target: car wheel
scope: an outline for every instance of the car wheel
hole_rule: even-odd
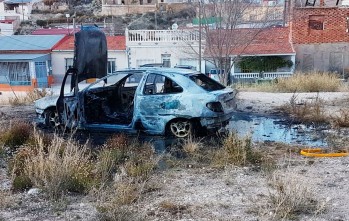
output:
[[[46,126],[52,128],[54,128],[58,126],[59,124],[58,116],[56,111],[52,109],[47,109],[49,110],[45,110],[44,115],[44,121]]]
[[[182,138],[187,137],[192,134],[193,130],[193,124],[190,120],[186,119],[179,119],[181,120],[177,120],[170,122],[169,127],[171,134],[175,136],[175,137]]]

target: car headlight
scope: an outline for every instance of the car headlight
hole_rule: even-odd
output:
[[[220,102],[210,102],[206,104],[206,107],[212,111],[215,112],[223,112],[223,108]]]

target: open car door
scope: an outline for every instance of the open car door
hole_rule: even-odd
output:
[[[83,27],[79,32],[75,34],[75,40],[74,61],[73,68],[68,69],[64,77],[61,88],[60,95],[57,102],[57,110],[60,122],[68,128],[72,129],[78,126],[80,121],[81,111],[79,96],[79,82],[92,78],[101,78],[107,76],[107,43],[105,35],[96,27]]]

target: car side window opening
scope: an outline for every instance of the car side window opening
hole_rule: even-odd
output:
[[[189,78],[193,81],[199,86],[206,90],[207,91],[212,91],[224,89],[225,87],[216,81],[210,78],[203,74],[197,74],[195,75],[190,75]]]
[[[86,121],[89,123],[121,124],[126,125],[131,123],[133,117],[134,105],[134,98],[141,76],[137,74],[133,74],[126,77],[120,81],[115,82],[117,76],[110,76],[107,80],[107,84],[103,86],[94,88],[89,88],[85,96],[85,100],[84,104],[85,108]]]
[[[149,74],[147,78],[144,90],[144,94],[146,95],[163,94],[170,94],[179,93],[183,92],[183,88],[179,86],[176,82],[169,78],[159,74]]]

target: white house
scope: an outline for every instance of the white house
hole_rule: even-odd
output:
[[[14,16],[19,17],[20,21],[27,20],[28,20],[31,14],[33,4],[39,0],[0,0],[0,20],[4,20],[4,16]]]
[[[198,57],[199,45],[199,36],[197,30],[187,30],[126,30],[126,44],[128,55],[128,63],[129,67],[134,68],[138,67],[141,65],[149,63],[163,63],[167,67],[173,67],[176,65],[192,65],[199,71],[199,61]],[[202,62],[202,72],[204,72],[204,62]]]

